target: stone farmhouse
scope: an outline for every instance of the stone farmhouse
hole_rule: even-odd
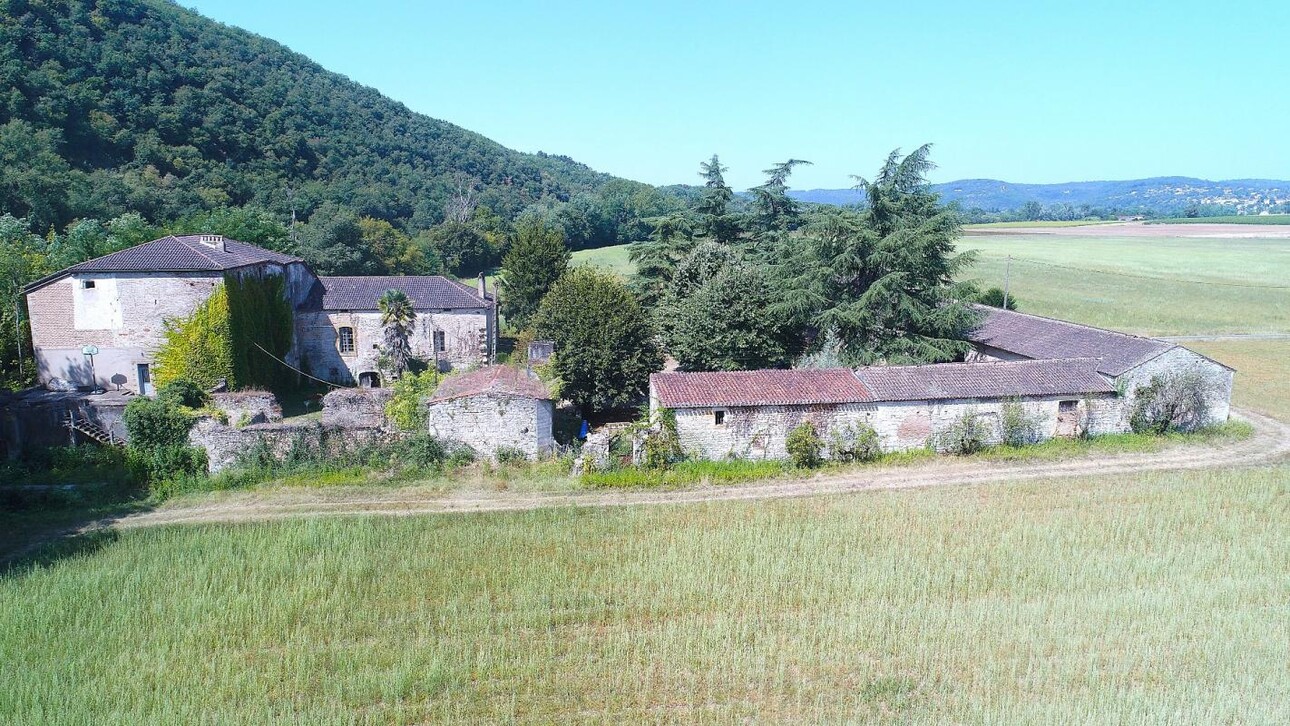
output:
[[[650,382],[650,410],[673,409],[681,446],[686,451],[706,457],[786,458],[787,433],[805,420],[813,423],[826,444],[849,427],[868,425],[878,434],[884,452],[938,446],[938,436],[966,417],[979,418],[989,438],[999,441],[1004,405],[1019,404],[1042,438],[1127,432],[1136,389],[1162,374],[1192,372],[1204,377],[1211,395],[1208,424],[1228,419],[1233,370],[1178,345],[1032,315],[986,308],[980,325],[969,337],[975,349],[966,362],[912,366],[874,366],[857,369],[812,369],[693,373],[655,373]]]
[[[555,451],[553,433],[554,403],[552,394],[544,383],[529,369],[500,365],[493,365],[446,378],[427,402],[429,432],[439,438],[464,442],[478,454],[493,458],[502,450],[522,453],[528,458],[539,458]]]
[[[294,342],[285,362],[334,383],[379,386],[383,383],[377,361],[381,330],[377,301],[387,289],[400,289],[408,295],[418,316],[411,344],[415,353],[437,362],[442,370],[490,363],[495,352],[497,331],[495,300],[481,275],[477,289],[440,276],[319,277],[302,259],[215,235],[169,236],[69,267],[26,286],[26,293],[39,380],[45,387],[65,390],[98,387],[152,393],[153,355],[162,341],[165,320],[187,317],[227,276],[283,276],[285,294],[295,311]],[[92,367],[85,346],[97,347]],[[265,365],[279,365],[266,357]]]

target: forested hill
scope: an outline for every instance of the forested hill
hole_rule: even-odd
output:
[[[594,191],[616,180],[563,156],[519,153],[458,126],[413,112],[401,104],[324,68],[274,41],[213,21],[163,0],[0,0],[0,212],[28,218],[34,231],[61,227],[74,218],[106,219],[133,210],[154,221],[178,219],[198,211],[251,204],[290,217],[289,187],[303,216],[326,201],[342,203],[360,215],[387,220],[411,232],[442,221],[444,205],[458,185],[476,185],[479,202],[506,218],[535,201],[562,201],[579,192]]]
[[[1137,180],[1076,182],[1057,184],[1019,184],[990,179],[968,179],[933,185],[933,189],[947,202],[956,202],[962,209],[1001,212],[1023,209],[1027,204],[1051,208],[1064,206],[1089,208],[1111,212],[1165,215],[1194,210],[1204,213],[1233,213],[1256,214],[1263,212],[1290,211],[1290,181],[1248,179],[1215,181],[1184,177],[1157,177]],[[793,197],[802,201],[839,205],[854,204],[862,199],[861,192],[849,189],[817,189],[790,193]]]

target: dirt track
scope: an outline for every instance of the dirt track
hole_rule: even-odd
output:
[[[1233,416],[1251,422],[1256,432],[1246,440],[1220,445],[1180,445],[1155,453],[1089,457],[1038,463],[942,459],[926,465],[863,470],[802,480],[780,480],[759,484],[662,491],[584,491],[567,493],[521,494],[502,492],[459,492],[447,495],[409,496],[408,490],[364,491],[341,494],[319,490],[240,494],[192,506],[176,505],[149,512],[130,515],[106,524],[122,529],[168,525],[251,522],[303,517],[372,515],[399,516],[445,513],[520,511],[544,508],[650,505],[817,496],[881,489],[895,489],[1071,477],[1097,476],[1148,471],[1246,467],[1274,462],[1290,455],[1290,425],[1258,414],[1233,411]]]

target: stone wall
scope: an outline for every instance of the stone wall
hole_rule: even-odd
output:
[[[342,388],[332,390],[322,398],[322,421],[323,425],[378,428],[386,425],[385,407],[393,396],[393,391],[389,389]]]
[[[539,458],[554,451],[552,431],[553,405],[551,401],[531,398],[492,394],[480,394],[431,403],[427,406],[429,432],[436,437],[465,444],[482,456],[493,457],[501,447],[520,450],[530,458]]]
[[[379,311],[311,311],[299,313],[296,318],[298,353],[312,375],[338,383],[354,384],[361,373],[378,371],[379,347],[384,340]],[[414,355],[429,361],[434,361],[433,334],[436,330],[444,332],[445,348],[439,355],[442,370],[476,366],[485,362],[491,328],[487,308],[431,313],[419,313],[410,343]],[[355,349],[353,353],[340,354],[337,337],[340,327],[352,327],[355,332]]]
[[[347,426],[333,426],[311,421],[302,422],[266,423],[239,427],[222,424],[210,418],[203,418],[196,423],[189,433],[189,445],[206,449],[210,473],[216,473],[227,468],[235,462],[239,456],[266,444],[277,459],[283,459],[294,446],[306,446],[336,453],[397,436],[380,428]]]
[[[211,405],[223,411],[228,417],[229,422],[234,425],[242,425],[277,422],[283,419],[282,409],[275,396],[270,391],[252,390],[230,392],[220,392],[211,394]]]
[[[999,440],[999,416],[1006,400],[957,400],[828,405],[774,406],[681,409],[676,411],[677,428],[682,449],[701,458],[719,459],[731,456],[756,459],[787,459],[785,444],[788,432],[806,420],[812,423],[827,445],[835,431],[849,425],[867,424],[879,434],[883,451],[892,452],[926,447],[963,417],[969,415],[984,417],[993,443]],[[1082,397],[1067,396],[1025,400],[1021,404],[1027,415],[1035,419],[1044,439],[1057,434],[1060,401],[1074,401],[1076,427],[1094,436],[1121,431],[1123,400],[1112,396]],[[716,411],[723,411],[723,423],[716,424]]]
[[[1234,376],[1233,371],[1220,364],[1183,347],[1176,347],[1128,371],[1116,379],[1116,384],[1123,389],[1126,399],[1121,415],[1120,428],[1128,430],[1137,388],[1151,383],[1153,377],[1194,373],[1203,377],[1210,392],[1209,401],[1209,415],[1206,425],[1217,425],[1227,421],[1230,413],[1230,401]]]

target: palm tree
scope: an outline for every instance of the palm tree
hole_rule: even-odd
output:
[[[399,378],[408,369],[411,356],[409,338],[413,330],[416,317],[412,302],[405,293],[399,290],[391,289],[386,291],[378,301],[384,335],[384,353],[388,361],[394,378]]]

